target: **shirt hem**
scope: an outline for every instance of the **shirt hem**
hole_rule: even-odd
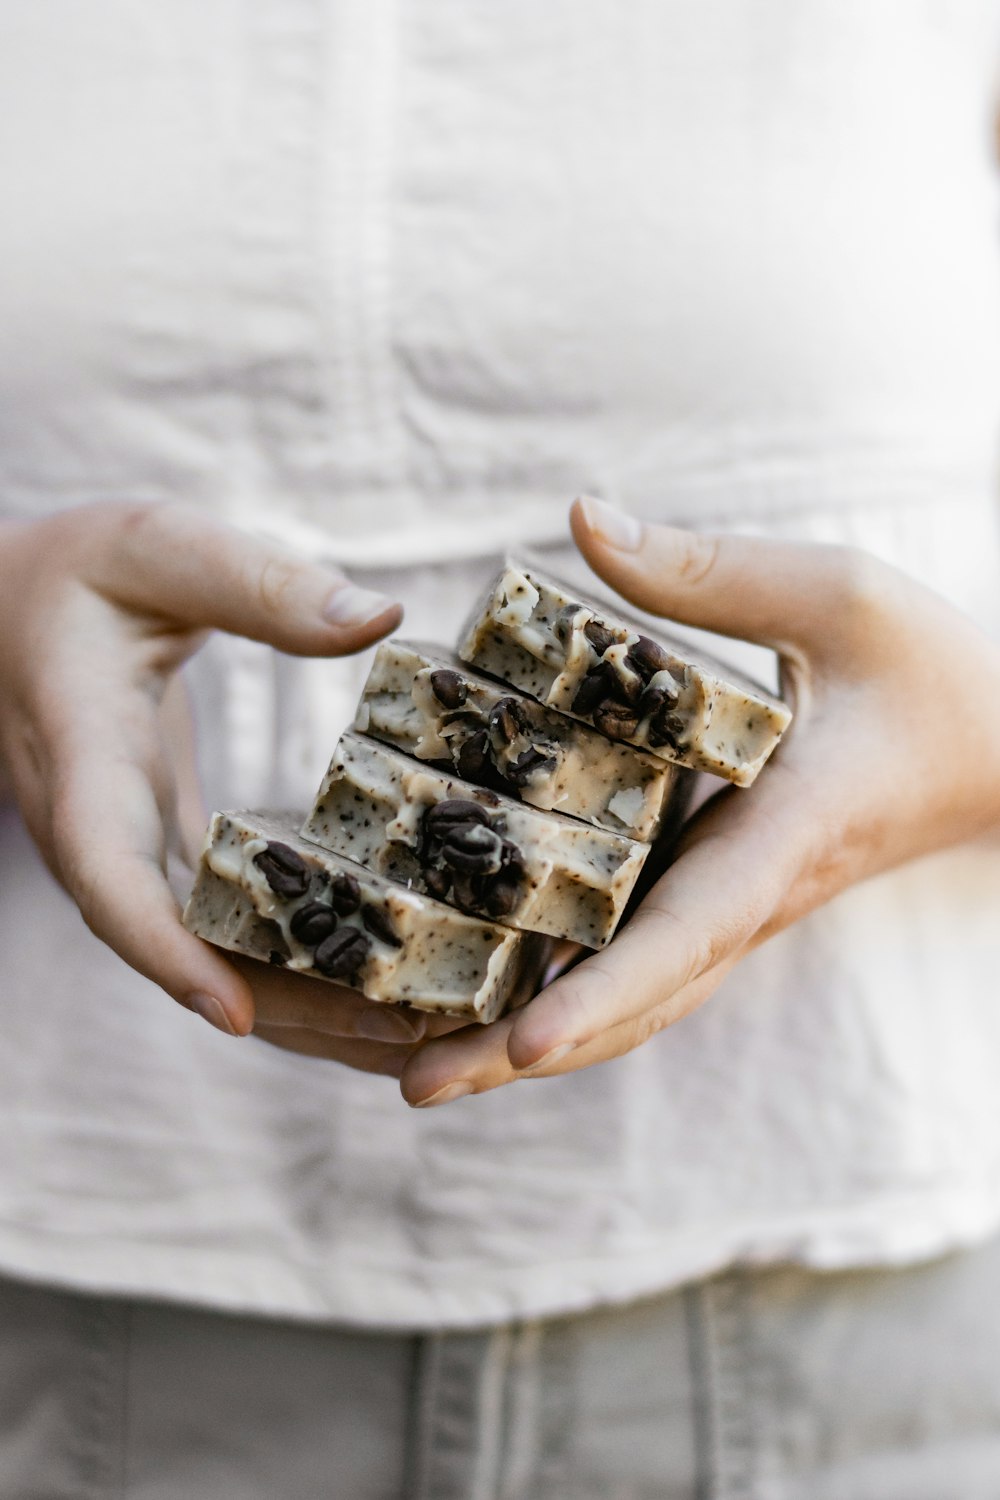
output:
[[[389,1332],[490,1327],[518,1321],[572,1315],[654,1296],[731,1269],[789,1264],[824,1271],[912,1265],[983,1243],[1000,1229],[1000,1202],[994,1197],[923,1200],[888,1196],[854,1207],[763,1224],[748,1220],[724,1232],[709,1228],[592,1256],[490,1267],[438,1260],[382,1268],[334,1257],[321,1266],[205,1247],[157,1247],[8,1224],[0,1227],[0,1273],[30,1283],[82,1294],[128,1297],[213,1310],[224,1314],[315,1323]]]

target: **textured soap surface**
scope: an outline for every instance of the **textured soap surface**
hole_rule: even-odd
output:
[[[649,846],[555,812],[543,812],[486,789],[474,787],[378,741],[349,732],[341,738],[313,810],[303,827],[303,836],[375,870],[486,918],[598,948],[609,942],[648,851]]]
[[[478,785],[501,792],[543,810],[553,809],[646,842],[657,835],[681,770],[661,758],[611,740],[579,721],[547,708],[534,699],[472,670],[444,648],[394,639],[380,644],[359,705],[355,728]]]
[[[789,708],[758,685],[679,642],[660,635],[654,639],[603,601],[588,598],[530,561],[510,559],[479,602],[462,633],[458,654],[462,660],[531,694],[541,702],[592,725],[613,740],[643,748],[668,761],[715,774],[743,787],[751,784],[791,720]]]
[[[299,817],[255,812],[215,813],[183,920],[190,932],[226,949],[358,989],[373,1001],[408,1003],[416,1008],[490,1021],[503,1011],[531,954],[538,952],[540,941],[494,923],[478,920],[303,840],[298,833]]]

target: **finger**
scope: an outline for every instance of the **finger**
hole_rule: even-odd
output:
[[[725,792],[700,816],[684,850],[607,948],[582,962],[543,991],[516,1019],[510,1038],[510,1059],[520,1071],[556,1054],[564,1056],[608,1030],[658,1009],[666,1025],[685,1014],[684,991],[701,976],[743,953],[768,926],[805,861],[800,801],[792,792],[794,777],[776,770],[770,784],[750,799],[735,791]]]
[[[413,1045],[426,1033],[427,1019],[423,1012],[368,1000],[358,991],[248,959],[237,958],[232,961],[253,990],[258,1025],[304,1029],[331,1036],[396,1045]]]
[[[273,645],[292,654],[333,655],[358,650],[396,627],[403,615],[400,606],[386,596],[356,587],[336,570],[305,559],[272,543],[208,519],[186,506],[167,504],[144,506],[110,506],[103,509],[104,547],[89,546],[91,584],[115,601],[145,615],[157,613],[191,628],[212,627]]]
[[[181,927],[179,907],[165,879],[162,822],[154,790],[144,769],[121,750],[86,748],[70,758],[71,769],[55,777],[56,793],[51,803],[50,840],[59,879],[76,902],[87,925],[127,963],[219,1029],[233,1035],[247,1035],[253,1026],[254,1006],[249,985],[217,951]]]
[[[472,1094],[484,1093],[513,1082],[563,1076],[624,1055],[676,1020],[678,1007],[663,1006],[646,1013],[640,1020],[627,1021],[603,1031],[599,1036],[565,1054],[555,1053],[529,1069],[517,1069],[510,1060],[510,1037],[518,1018],[511,1014],[487,1027],[471,1028],[449,1037],[429,1041],[415,1051],[401,1074],[401,1091],[406,1102],[417,1108],[435,1107]],[[711,995],[733,964],[729,963],[698,977],[683,993],[681,1010],[686,1016]]]
[[[589,565],[611,587],[641,609],[691,625],[772,646],[788,655],[799,645],[824,651],[838,628],[864,623],[872,613],[885,607],[887,593],[894,587],[895,571],[866,554],[841,547],[772,542],[753,538],[711,535],[646,523],[589,498],[574,501],[570,515],[573,537]]]
[[[254,1028],[254,1036],[273,1046],[305,1057],[339,1063],[359,1071],[399,1078],[413,1049],[390,1045],[347,1040],[305,1028],[260,1025]]]

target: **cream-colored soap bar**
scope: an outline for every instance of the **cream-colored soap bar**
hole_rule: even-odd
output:
[[[648,851],[648,846],[554,812],[544,812],[458,780],[374,740],[348,732],[340,741],[313,811],[302,830],[304,836],[380,872],[476,914],[528,930],[569,939],[597,949],[610,940]]]
[[[358,989],[373,1001],[404,1002],[419,1009],[490,1021],[504,1011],[530,954],[540,941],[465,914],[303,840],[298,834],[298,817],[252,812],[215,813],[209,829],[196,880],[182,920],[190,932],[226,949]]]
[[[751,784],[791,720],[790,709],[763,688],[687,646],[663,636],[651,638],[606,603],[586,597],[530,562],[509,560],[468,621],[458,648],[461,659],[530,693],[545,704],[591,724],[613,740],[648,749],[663,759],[722,777],[743,787]]]
[[[543,810],[556,810],[643,841],[653,840],[659,831],[675,785],[685,773],[665,760],[609,739],[579,721],[548,709],[532,698],[471,670],[446,649],[394,639],[380,644],[361,699],[354,727],[480,786],[504,793]]]

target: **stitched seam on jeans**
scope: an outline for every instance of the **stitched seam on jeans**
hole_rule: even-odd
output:
[[[116,1500],[124,1495],[122,1464],[122,1336],[125,1316],[123,1308],[106,1299],[94,1299],[83,1303],[84,1333],[81,1341],[84,1367],[80,1403],[81,1420],[78,1459],[81,1500]]]
[[[749,1282],[745,1276],[736,1273],[713,1279],[706,1287],[709,1333],[714,1355],[714,1486],[711,1500],[753,1500],[757,1493],[752,1374],[753,1364]]]
[[[691,1401],[691,1417],[695,1458],[695,1483],[694,1500],[713,1500],[716,1490],[715,1391],[711,1356],[706,1325],[705,1292],[702,1284],[698,1283],[683,1289],[683,1304],[687,1337],[687,1346]]]
[[[414,1480],[411,1500],[495,1500],[504,1386],[511,1334],[504,1328],[488,1333],[434,1334],[425,1341],[419,1379],[422,1388],[417,1397],[417,1433],[414,1448]]]
[[[514,1326],[509,1354],[504,1405],[501,1461],[499,1466],[497,1489],[499,1500],[528,1500],[538,1468],[539,1448],[539,1395],[540,1377],[539,1358],[543,1335],[541,1322],[532,1321]]]

